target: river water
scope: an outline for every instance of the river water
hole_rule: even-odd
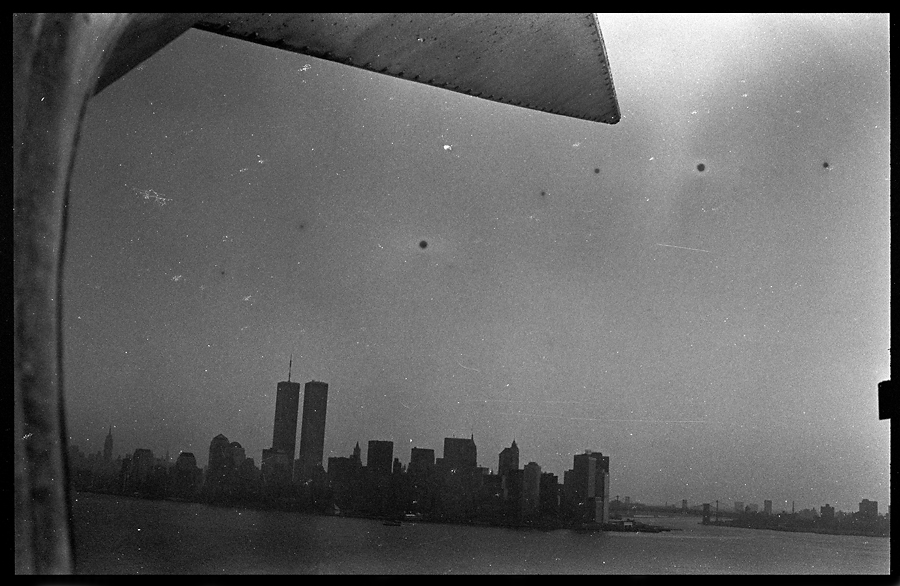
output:
[[[212,507],[202,504],[154,501],[78,492],[73,499],[76,571],[82,574],[422,574],[724,574],[888,574],[890,570],[890,538],[826,535],[706,526],[699,525],[699,517],[642,519],[682,530],[660,533],[584,533],[562,530],[548,532],[409,522],[395,528],[374,520]]]

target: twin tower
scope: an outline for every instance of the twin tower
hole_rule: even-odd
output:
[[[278,382],[277,389],[272,447],[263,451],[261,466],[264,481],[268,484],[311,480],[321,468],[323,459],[328,388],[328,384],[313,380],[306,383],[304,391],[303,412],[299,455],[295,464],[294,460],[296,443],[297,421],[299,409],[300,383],[290,381],[289,376],[289,381]]]

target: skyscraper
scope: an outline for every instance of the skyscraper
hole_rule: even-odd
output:
[[[539,465],[533,461],[524,466],[523,471],[523,512],[530,514],[537,512],[540,502],[540,492],[541,470]]]
[[[110,462],[112,458],[113,446],[113,439],[110,425],[109,430],[104,443],[104,450],[103,457],[105,462]]]
[[[514,439],[510,447],[504,449],[499,453],[498,475],[502,477],[510,470],[515,470],[519,468],[519,451]]]
[[[270,486],[287,484],[291,481],[296,445],[296,433],[299,402],[300,384],[290,381],[291,359],[288,380],[277,383],[276,399],[272,447],[262,451],[261,471],[264,483]]]
[[[477,466],[477,449],[473,438],[445,438],[444,443],[444,451],[443,462],[445,467],[449,469],[475,469]]]
[[[434,450],[432,449],[413,447],[411,450],[411,455],[408,470],[409,474],[427,475],[433,470],[435,461]]]
[[[573,490],[573,494],[577,503],[585,503],[589,498],[593,498],[596,493],[596,459],[590,451],[587,451],[583,454],[575,454],[572,472]]]
[[[288,455],[288,461],[293,462],[295,454],[297,422],[299,407],[300,384],[295,382],[284,381],[277,383],[277,388],[272,447],[274,451]]]
[[[367,461],[366,467],[373,472],[386,475],[390,475],[392,471],[393,455],[393,442],[382,440],[372,440],[368,441]]]
[[[313,380],[305,384],[299,458],[301,466],[298,472],[304,480],[311,478],[316,468],[321,466],[323,459],[328,387],[327,383]]]
[[[608,522],[609,514],[609,495],[610,491],[609,478],[609,456],[604,456],[599,452],[593,452],[588,450],[581,454],[575,455],[571,477],[571,494],[576,506],[581,509],[587,519],[601,523]]]

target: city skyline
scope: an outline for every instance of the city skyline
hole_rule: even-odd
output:
[[[492,457],[515,440],[525,462],[559,474],[582,449],[600,449],[615,456],[609,479],[615,491],[658,502],[717,498],[850,509],[861,497],[890,503],[890,421],[878,421],[877,382],[890,378],[889,36],[886,16],[768,15],[707,16],[602,15],[598,16],[623,118],[617,125],[600,125],[490,102],[197,30],[189,31],[89,101],[71,182],[62,315],[67,431],[73,443],[95,453],[112,424],[116,449],[204,453],[212,437],[224,432],[256,459],[271,445],[277,386],[291,360],[304,380],[328,381],[328,420],[322,458],[342,456],[371,439],[390,440],[404,462],[413,446],[441,449],[444,437],[471,438]]]
[[[376,439],[363,440],[367,447],[363,457],[360,449],[360,460],[364,467],[380,470],[382,473],[391,474],[393,462],[399,459],[405,471],[415,458],[416,452],[430,452],[433,466],[436,458],[436,449],[425,446],[411,446],[408,459],[404,462],[399,453],[395,454],[393,450],[393,444],[392,440]],[[489,473],[494,475],[503,476],[510,470],[524,471],[525,467],[541,463],[533,461],[520,466],[518,447],[514,439],[510,447],[505,447],[497,453],[495,458],[498,462],[496,467],[490,465],[490,456],[483,454],[487,460],[486,466],[480,466],[481,462],[475,461],[475,465],[488,469]],[[633,501],[634,496],[625,496],[623,501],[619,500],[618,494],[613,498],[614,491],[610,491],[609,486],[610,455],[603,456],[607,473],[606,480],[607,487],[606,500],[609,504],[613,502],[619,503],[624,502],[627,507],[632,501],[637,504],[658,506],[662,503],[643,501],[639,499]],[[563,472],[573,472],[580,464],[584,466],[585,458],[592,453],[602,455],[602,452],[586,449],[580,452],[573,452],[573,465],[571,469],[559,471],[555,476],[563,479]],[[112,425],[104,441],[102,456],[104,461],[108,461],[115,456],[113,446]],[[791,512],[793,512],[795,501],[788,499],[784,500],[785,507],[780,509],[772,507],[774,502],[781,502],[768,499],[763,499],[764,507],[767,514],[774,512],[788,512],[787,504],[791,502]],[[723,513],[727,512],[726,503],[733,502],[736,512],[743,511],[746,501],[707,498],[706,504],[717,503],[721,500],[723,505]],[[166,449],[166,456],[158,459],[172,466],[182,453],[195,459],[200,455],[201,459],[196,461],[204,461],[201,454],[184,451],[174,457]],[[470,438],[455,438],[445,437],[443,442],[444,452],[440,459],[446,458],[448,442],[468,442]],[[687,508],[691,510],[696,510],[702,507],[702,502],[691,502],[687,499],[681,499],[681,509]],[[860,512],[866,506],[875,507],[871,509],[878,513],[878,502],[863,498],[858,504]],[[228,437],[222,433],[215,437],[207,450],[210,462],[213,460],[212,449],[219,437]],[[759,509],[759,504],[750,499],[746,503],[747,508],[754,510]],[[303,468],[296,468],[302,465],[302,459],[298,457],[295,461],[294,476]],[[370,461],[370,453],[373,448],[379,449],[376,457],[377,462]],[[837,507],[827,502],[823,506],[832,510],[845,511],[842,507]],[[357,439],[355,449],[346,453],[351,458],[355,456],[360,444]],[[142,448],[137,448],[135,452],[155,454],[152,449]],[[817,510],[822,507],[823,503],[800,508]],[[247,457],[254,461],[255,466],[258,461],[262,465],[262,457],[257,459],[248,454]],[[278,427],[279,414],[276,409],[275,420],[275,426]],[[291,381],[283,381],[278,383],[280,389]],[[315,383],[324,384],[327,389],[327,383],[313,380],[306,384]],[[545,469],[538,468],[538,472],[549,472]],[[337,455],[332,457],[339,459],[346,456]],[[887,510],[891,504],[882,503]],[[302,434],[302,424],[301,429],[297,430],[296,434]],[[582,470],[581,474],[588,474],[587,470]],[[207,466],[201,466],[203,470],[207,470]],[[672,501],[672,506],[676,506],[676,501]],[[323,467],[328,473],[328,466]],[[99,450],[96,454],[101,455]],[[126,451],[125,456],[129,456]],[[667,501],[663,505],[668,505]]]

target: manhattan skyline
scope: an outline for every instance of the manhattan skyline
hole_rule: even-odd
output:
[[[876,384],[890,377],[889,37],[886,16],[599,16],[622,114],[618,125],[600,125],[502,105],[192,29],[91,100],[79,145],[69,206],[63,312],[67,429],[72,442],[91,452],[101,449],[110,424],[119,450],[192,451],[201,459],[218,433],[240,442],[255,461],[271,443],[276,383],[285,380],[293,353],[293,379],[329,382],[324,458],[349,455],[356,441],[390,440],[405,464],[412,446],[438,448],[444,437],[475,437],[481,466],[496,467],[496,453],[516,439],[522,458],[559,475],[584,448],[613,455],[610,483],[618,494],[640,495],[643,502],[796,500],[798,509],[829,504],[850,511],[864,497],[889,505],[890,421],[878,421]]]

